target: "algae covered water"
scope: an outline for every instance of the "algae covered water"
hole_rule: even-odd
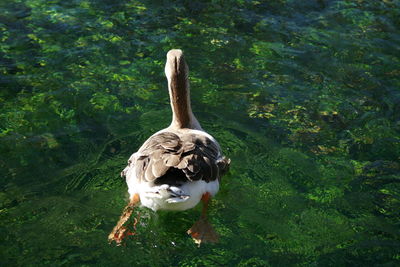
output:
[[[400,128],[400,2],[395,0],[373,1],[362,0],[258,1],[142,1],[76,0],[70,1],[12,0],[0,2],[0,198],[0,266],[320,266],[394,266],[400,264]],[[183,212],[153,212],[143,208],[136,211],[140,216],[136,235],[129,238],[124,246],[108,245],[107,238],[127,201],[127,187],[119,175],[129,157],[152,133],[169,125],[171,118],[164,68],[166,52],[173,47],[184,50],[190,71],[193,110],[205,130],[217,138],[227,156],[232,160],[230,172],[223,178],[221,188],[210,208],[210,219],[220,237],[219,244],[204,244],[199,249],[185,232],[198,218],[201,207]]]

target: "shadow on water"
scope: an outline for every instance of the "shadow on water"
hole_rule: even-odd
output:
[[[399,212],[400,208],[399,69],[399,1],[266,1],[225,1],[201,2],[179,1],[172,4],[160,1],[55,1],[30,0],[0,3],[0,85],[0,143],[1,189],[0,196],[1,266],[89,266],[265,266],[318,265],[322,266],[365,265],[398,265],[400,258]],[[122,247],[107,244],[107,237],[127,201],[126,184],[119,175],[130,155],[153,133],[169,124],[171,115],[163,70],[167,50],[180,47],[185,51],[190,70],[193,109],[203,127],[219,141],[226,155],[232,159],[231,171],[223,178],[221,190],[211,204],[210,218],[220,236],[220,243],[197,247],[185,232],[199,217],[200,207],[184,212],[155,212],[139,207],[140,220],[135,234]]]

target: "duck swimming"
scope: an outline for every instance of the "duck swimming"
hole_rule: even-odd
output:
[[[223,156],[220,146],[216,140],[202,129],[191,108],[188,75],[189,70],[182,51],[178,49],[168,51],[165,69],[165,74],[167,78],[171,106],[173,115],[170,126],[157,132],[147,139],[137,152],[131,155],[126,168],[122,171],[121,175],[126,178],[130,199],[117,224],[108,237],[110,242],[114,241],[119,245],[126,235],[132,234],[124,225],[132,214],[134,207],[140,205],[154,210],[186,210],[194,207],[202,200],[203,208],[200,218],[187,232],[199,246],[203,242],[214,242],[218,241],[218,236],[207,219],[207,209],[209,201],[219,191],[219,184],[222,176],[228,169],[231,160]]]

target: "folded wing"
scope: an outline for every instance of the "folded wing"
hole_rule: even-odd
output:
[[[181,170],[189,181],[203,180],[207,182],[217,180],[227,171],[230,160],[223,157],[219,145],[206,136],[202,135],[188,133],[180,136],[170,132],[163,132],[153,136],[148,139],[138,152],[134,162],[129,162],[128,168],[135,166],[136,174],[136,178],[142,180],[149,182],[154,182],[165,175],[172,168]]]

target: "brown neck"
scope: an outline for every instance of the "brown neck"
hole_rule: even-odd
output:
[[[188,78],[188,67],[185,61],[181,50],[171,50],[167,55],[167,59],[165,71],[168,79],[168,83],[170,98],[171,106],[173,113],[172,123],[171,126],[179,128],[196,128],[198,123],[193,114],[191,109],[190,98],[190,92]]]

